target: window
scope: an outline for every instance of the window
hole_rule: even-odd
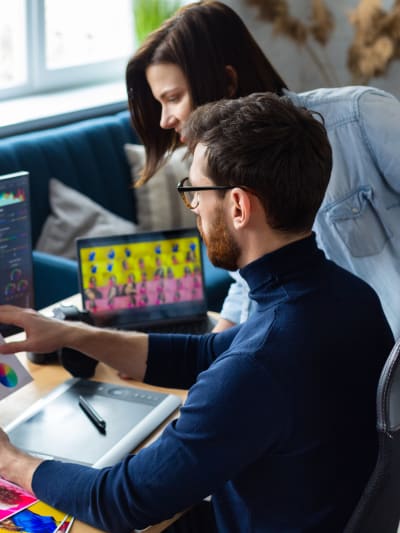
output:
[[[25,0],[4,0],[0,5],[0,90],[10,89],[25,84],[27,79],[27,60],[26,51],[27,47],[26,36],[26,19]]]
[[[127,60],[134,50],[135,42],[133,26],[132,0],[50,0],[0,0],[0,99],[43,92],[61,88],[74,87],[116,80],[123,80]]]

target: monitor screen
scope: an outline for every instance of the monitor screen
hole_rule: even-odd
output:
[[[34,302],[32,254],[30,211],[29,172],[19,172],[0,176],[0,304],[9,304],[24,307],[33,307]],[[17,327],[0,324],[0,332],[4,337],[18,331]]]

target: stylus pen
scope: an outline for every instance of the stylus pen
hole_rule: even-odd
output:
[[[97,412],[93,407],[83,396],[79,396],[79,405],[84,412],[97,428],[100,432],[105,432],[106,426],[106,422]]]

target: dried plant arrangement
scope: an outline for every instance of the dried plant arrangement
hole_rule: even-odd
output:
[[[349,46],[347,56],[347,66],[352,76],[351,84],[367,84],[371,78],[384,75],[392,61],[400,58],[400,0],[394,0],[392,8],[387,10],[383,9],[381,0],[360,0],[356,8],[348,12],[348,19],[354,30],[353,39]],[[335,25],[333,14],[323,0],[310,0],[310,11],[307,23],[292,16],[286,0],[245,0],[247,4],[258,7],[258,17],[272,24],[275,33],[286,37],[305,49],[320,72],[326,83],[330,85],[340,85],[334,69],[330,63],[328,55],[324,53]],[[315,44],[321,45],[318,49]]]
[[[384,75],[391,61],[400,58],[400,0],[395,0],[391,10],[385,11],[382,6],[381,0],[361,0],[356,9],[349,13],[349,20],[355,30],[353,40],[348,51],[347,65],[352,75],[352,83],[365,84],[373,77]]]
[[[290,13],[290,9],[286,0],[244,0],[250,5],[258,7],[258,14],[259,18],[272,24],[274,32],[284,36],[293,41],[307,52],[323,78],[328,85],[339,85],[336,74],[325,53],[325,48],[328,43],[334,27],[334,18],[332,13],[323,0],[311,0],[310,5],[310,11],[307,23],[304,22]],[[320,45],[318,53],[314,44]]]

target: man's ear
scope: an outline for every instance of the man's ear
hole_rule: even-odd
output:
[[[225,69],[227,76],[228,83],[227,84],[227,97],[232,98],[236,97],[238,86],[238,76],[236,71],[234,67],[230,65],[225,65]]]
[[[250,195],[242,189],[236,188],[231,191],[231,202],[230,207],[233,225],[235,229],[239,229],[247,225],[250,219],[251,205]]]

